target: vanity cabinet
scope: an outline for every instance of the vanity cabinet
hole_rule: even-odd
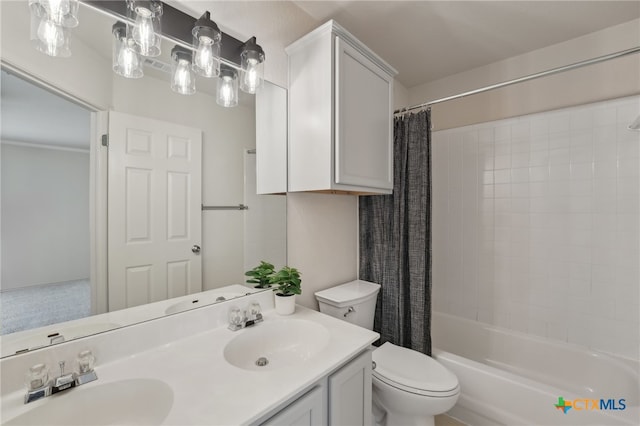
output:
[[[371,377],[372,359],[371,351],[367,350],[318,383],[310,390],[262,423],[261,426],[319,426],[330,425],[334,426],[357,425],[364,425],[368,426],[372,424],[372,381]]]
[[[289,58],[289,111],[288,190],[292,192],[303,191],[367,194],[391,194],[393,186],[393,145],[392,141],[393,89],[393,77],[397,72],[373,52],[338,24],[332,20],[287,47],[286,51]]]
[[[329,393],[329,407],[328,424],[337,426],[346,425],[372,425],[372,358],[371,351],[368,350],[330,376],[328,381]]]
[[[318,385],[284,409],[261,425],[266,426],[317,426],[326,424],[326,411],[324,402],[325,390],[324,386]]]

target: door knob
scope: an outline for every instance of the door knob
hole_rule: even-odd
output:
[[[193,253],[198,254],[200,253],[201,249],[202,248],[198,245],[194,245],[191,250],[192,250]]]

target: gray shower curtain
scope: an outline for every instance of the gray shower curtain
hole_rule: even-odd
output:
[[[389,342],[431,355],[430,323],[431,319],[431,232],[430,228],[431,192],[431,128],[430,110],[394,118],[394,187],[392,195],[379,196],[361,196],[359,200],[360,279],[382,284],[376,307],[374,329],[381,334],[381,343]]]

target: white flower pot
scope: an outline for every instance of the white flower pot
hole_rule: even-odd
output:
[[[275,296],[275,309],[277,314],[282,315],[289,315],[294,313],[295,309],[295,295],[282,295],[275,293],[274,298]]]

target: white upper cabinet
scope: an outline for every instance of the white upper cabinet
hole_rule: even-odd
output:
[[[334,21],[330,21],[287,47],[286,51],[289,57],[289,116],[288,191],[309,191],[363,194],[391,194],[393,186],[393,145],[392,141],[393,89],[393,77],[397,72],[379,57]]]

